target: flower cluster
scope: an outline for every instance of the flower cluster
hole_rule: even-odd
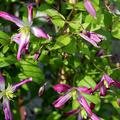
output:
[[[82,108],[80,109],[81,108],[77,108],[74,110],[67,112],[66,115],[73,115],[78,113],[78,117],[80,117],[80,112],[83,110],[85,110],[90,118],[93,120],[100,120],[99,116],[98,118],[93,112],[92,114],[92,111],[89,105],[86,100],[82,94],[90,94],[92,93],[92,89],[91,88],[89,89],[86,87],[70,87],[69,85],[63,84],[58,84],[53,87],[55,91],[59,92],[57,93],[61,93],[65,92],[65,93],[64,95],[59,97],[56,101],[53,102],[54,107],[56,108],[60,108],[71,98],[75,96],[76,96],[76,99],[80,104]]]
[[[58,84],[53,87],[53,89],[59,93],[64,93],[64,95],[60,96],[57,100],[53,102],[53,106],[56,108],[62,108],[65,103],[71,98],[75,96],[76,96],[76,99],[80,104],[82,108],[80,108],[80,107],[70,111],[64,114],[69,115],[71,115],[78,114],[78,118],[82,118],[80,120],[85,116],[82,116],[82,109],[84,109],[87,113],[88,116],[93,120],[100,120],[100,118],[93,113],[92,112],[93,107],[91,107],[95,104],[91,103],[90,106],[87,101],[83,95],[82,95],[83,93],[86,94],[92,95],[96,91],[99,89],[100,89],[100,96],[105,96],[107,91],[107,89],[109,89],[111,85],[113,85],[118,88],[120,88],[120,83],[116,81],[111,78],[106,74],[105,73],[101,79],[101,81],[97,84],[93,90],[91,89],[93,88],[81,87],[70,87],[69,85],[65,84]]]
[[[93,95],[96,91],[100,89],[100,96],[105,96],[107,93],[107,91],[112,85],[116,87],[116,88],[120,88],[120,83],[114,80],[109,76],[105,72],[100,81],[95,87],[94,89],[85,87],[73,87],[66,84],[58,84],[53,87],[53,89],[61,95],[58,99],[53,102],[53,106],[58,109],[61,109],[69,100],[73,98],[80,105],[75,109],[71,110],[65,113],[65,115],[70,116],[68,115],[73,115],[77,114],[78,116],[78,120],[87,119],[88,117],[92,120],[100,120],[101,118],[96,115],[96,114],[92,112],[95,106],[93,102],[89,103],[87,99],[84,96],[84,94]],[[38,27],[33,24],[33,4],[30,4],[27,6],[28,10],[28,15],[27,22],[23,21],[15,16],[12,15],[6,12],[0,11],[0,18],[2,18],[11,22],[15,23],[18,27],[18,33],[13,35],[12,35],[11,39],[18,45],[17,60],[20,60],[23,53],[28,53],[29,46],[30,42],[30,35],[31,33],[38,38],[50,39],[50,36],[42,29]],[[32,82],[32,78],[28,78],[23,80],[18,83],[11,85],[9,83],[7,88],[5,84],[5,80],[1,72],[0,71],[0,98],[2,102],[4,114],[5,116],[5,120],[13,120],[13,119],[10,107],[10,101],[11,99],[12,101],[15,96],[15,91],[21,86],[29,82]],[[84,29],[82,25],[81,25],[83,29],[81,32],[79,29],[79,36],[84,39],[95,47],[100,49],[99,43],[105,38],[103,35]],[[83,0],[84,6],[87,11],[92,17],[96,19],[96,11],[91,1],[89,0]],[[39,51],[34,54],[34,59],[37,60],[41,54],[41,51],[42,47],[40,47]],[[104,55],[104,50],[101,49],[101,50],[96,53],[96,56],[100,56]],[[77,0],[69,0],[70,1],[68,2],[74,6],[77,2]],[[112,11],[109,6],[109,10],[113,13],[119,13],[117,9],[113,9]],[[44,86],[38,91],[43,93],[44,89]],[[120,99],[116,100],[120,106]],[[41,1],[36,1],[37,4],[41,3],[39,2]],[[69,21],[65,20],[67,21],[62,21],[69,23]],[[67,24],[63,26],[67,27]],[[60,31],[61,31],[65,29],[61,29]],[[75,10],[70,11],[72,12],[73,11]],[[70,17],[69,15],[68,18]]]

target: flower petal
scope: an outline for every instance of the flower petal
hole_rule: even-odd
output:
[[[31,27],[31,31],[36,37],[40,38],[41,37],[42,38],[49,39],[49,35],[47,34],[41,29],[37,27]]]
[[[95,87],[93,91],[94,93],[96,91],[104,85],[104,81],[102,79]]]
[[[32,82],[32,78],[28,78],[28,79],[23,80],[18,83],[13,85],[13,87],[12,87],[14,91],[20,87],[21,86],[29,82]]]
[[[92,92],[92,88],[82,87],[77,87],[76,89],[80,92],[85,92],[83,93],[91,94]]]
[[[90,39],[91,39],[96,42],[99,43],[102,39],[98,37],[98,35],[96,33],[90,32]]]
[[[18,44],[20,44],[20,39],[22,34],[20,33],[18,34],[16,34],[11,37],[12,40]]]
[[[98,116],[93,113],[92,116],[89,117],[93,120],[101,120]]]
[[[30,4],[28,6],[28,21],[31,22],[32,22],[33,16],[33,6],[34,5]]]
[[[21,58],[21,54],[23,51],[28,49],[29,42],[30,34],[30,33],[26,34],[22,34],[20,40],[18,51],[17,55],[17,59],[20,60]]]
[[[102,79],[104,79],[104,81],[107,81],[108,85],[109,88],[114,82],[115,81],[106,74],[104,74]]]
[[[96,56],[99,57],[103,56],[105,54],[103,49],[100,50],[96,52]]]
[[[71,97],[71,95],[70,94],[66,94],[66,95],[60,97],[54,102],[53,103],[54,107],[57,108],[61,108]]]
[[[0,73],[0,90],[4,90],[5,88],[5,81],[4,76],[3,78],[1,71]]]
[[[86,35],[84,33],[80,33],[80,36],[84,39],[90,43],[94,46],[98,48],[100,47],[96,44],[96,42],[91,39]]]
[[[100,92],[100,96],[105,96],[107,91],[107,89],[104,84],[102,87],[101,85]]]
[[[71,87],[69,85],[65,84],[58,84],[54,86],[53,85],[53,89],[56,91],[61,93],[62,92],[67,92]]]
[[[114,81],[113,84],[115,86],[118,88],[120,88],[120,82],[116,81]]]
[[[84,0],[84,5],[89,14],[95,18],[96,18],[96,12],[92,4],[89,0]]]
[[[93,120],[100,120],[99,117],[98,117],[93,113],[92,112],[89,105],[88,104],[85,98],[84,97],[79,95],[78,100],[79,103],[81,104],[88,114],[89,117]]]
[[[88,114],[90,117],[92,114],[92,112],[86,100],[83,96],[79,95],[78,100],[79,103],[81,104]]]
[[[0,12],[0,17],[4,19],[12,22],[16,24],[18,27],[22,27],[24,23],[18,18],[5,12],[1,11]]]
[[[13,120],[12,113],[11,113],[9,100],[5,98],[3,98],[3,109],[5,117],[5,120]]]
[[[66,116],[74,115],[80,112],[80,111],[79,107],[78,109],[70,110],[70,111],[65,113]]]

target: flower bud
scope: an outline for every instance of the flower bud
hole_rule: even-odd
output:
[[[120,107],[120,98],[118,100],[117,98],[117,103]]]
[[[34,60],[38,60],[38,59],[40,55],[39,51],[38,53],[37,51],[34,55]]]

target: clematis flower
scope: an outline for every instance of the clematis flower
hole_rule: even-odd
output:
[[[58,84],[54,86],[53,89],[59,93],[63,93],[66,92],[63,96],[60,96],[57,100],[53,102],[53,106],[56,108],[60,108],[73,96],[72,93],[74,92],[76,93],[78,102],[80,103],[83,108],[87,113],[89,117],[93,120],[100,120],[99,116],[98,118],[93,112],[92,114],[91,108],[88,104],[86,100],[82,95],[81,93],[91,94],[92,93],[92,89],[90,87],[89,89],[86,87],[70,87],[69,85],[63,84]],[[79,108],[72,110],[66,113],[65,114],[69,116],[70,115],[78,114],[79,119],[80,118],[79,114],[80,110],[80,108]]]
[[[107,91],[107,89],[109,89],[111,85],[116,86],[114,87],[120,88],[120,82],[118,82],[109,77],[107,74],[104,74],[101,80],[95,87],[93,91],[94,92],[98,90],[99,88],[100,90],[100,94],[101,96],[105,96]]]
[[[0,71],[0,99],[3,99],[3,109],[5,117],[5,120],[13,120],[12,114],[10,108],[10,100],[11,100],[15,97],[14,93],[18,88],[26,83],[31,82],[32,82],[32,78],[29,78],[22,81],[16,84],[12,85],[8,84],[8,86],[5,90],[5,80]]]
[[[30,32],[32,32],[36,37],[40,38],[40,37],[42,38],[49,39],[49,35],[45,33],[42,29],[32,25],[33,21],[32,22],[33,16],[33,8],[32,4],[29,4],[28,7],[28,22],[25,22],[14,16],[2,11],[0,11],[0,17],[4,19],[12,22],[16,24],[19,28],[19,33],[12,36],[12,40],[18,44],[19,46],[17,55],[17,59],[20,60],[21,56],[21,53],[28,51],[29,44],[30,40],[29,42],[30,36]]]
[[[84,0],[84,5],[89,14],[95,18],[96,18],[96,12],[91,2],[89,1],[91,0]]]
[[[100,47],[96,44],[102,41],[101,40],[105,39],[103,38],[105,37],[99,34],[94,33],[96,32],[92,32],[86,31],[85,30],[81,32],[80,35],[81,37],[90,43],[94,46],[98,48]]]

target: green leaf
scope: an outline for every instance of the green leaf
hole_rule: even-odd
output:
[[[61,115],[57,112],[55,111],[51,113],[47,118],[47,120],[60,120]]]
[[[86,94],[82,94],[90,104],[92,102],[95,104],[99,104],[100,103],[100,99],[99,96]]]
[[[28,60],[30,61],[26,60],[28,61],[22,61],[21,59],[20,64],[22,69],[21,70],[22,73],[19,74],[19,78],[22,79],[26,77],[31,77],[34,79],[32,80],[40,84],[40,82],[44,81],[44,75],[42,71],[38,65],[39,64],[37,64],[33,61]]]
[[[56,40],[56,43],[52,49],[53,50],[61,48],[67,46],[69,43],[70,45],[71,39],[71,37],[67,35],[61,35],[63,36],[59,36]]]
[[[120,39],[120,25],[119,21],[118,21],[114,22],[114,23],[112,27],[112,33],[113,37],[118,38],[116,39]]]
[[[107,28],[111,27],[112,23],[112,18],[111,14],[105,11],[104,12],[104,22],[105,26],[109,27]]]
[[[77,81],[78,83],[77,83],[77,86],[85,86],[89,88],[91,87],[94,88],[96,84],[95,81],[90,76],[86,76],[80,81],[79,80]],[[78,79],[79,79],[79,78]],[[78,81],[79,81],[79,82]]]
[[[57,25],[55,26],[63,27],[65,23],[65,21],[58,17],[59,18],[56,17],[52,19],[53,24]]]
[[[82,42],[80,45],[80,51],[81,53],[86,55],[87,58],[90,58],[90,51],[88,45],[86,45],[86,44]]]
[[[72,101],[72,109],[76,109],[81,105],[79,103],[76,99]]]
[[[0,32],[0,44],[2,44],[4,46],[9,44],[10,42],[10,37],[5,33],[1,31]]]
[[[73,21],[69,23],[69,25],[72,29],[79,30],[80,30],[81,25],[80,27],[80,21]]]
[[[4,55],[9,49],[9,47],[8,46],[4,46],[2,52],[3,50]]]
[[[54,17],[56,16],[57,17],[63,18],[61,19],[65,20],[64,16],[57,11],[53,9],[48,9],[45,11],[49,16]]]
[[[65,19],[64,16],[57,11],[53,9],[47,9],[45,12],[50,16],[53,23],[54,24],[57,26],[62,27],[63,27],[65,23]]]
[[[76,43],[75,39],[72,39],[70,43],[71,44],[66,45],[68,46],[63,47],[63,51],[68,53],[72,54],[76,52]]]
[[[1,57],[0,60],[0,66],[1,68],[4,67],[8,66],[12,64],[15,64],[17,61],[15,57],[11,55],[6,57]]]

